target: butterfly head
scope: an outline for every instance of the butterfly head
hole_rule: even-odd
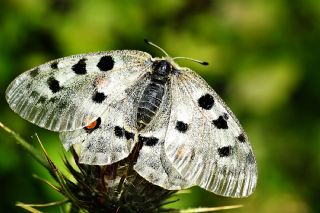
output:
[[[174,69],[172,64],[169,61],[161,59],[159,60],[154,61],[152,65],[152,69],[154,74],[159,75],[165,77],[167,77],[173,70]]]
[[[153,61],[152,62],[152,74],[153,78],[157,79],[164,82],[168,80],[172,74],[176,74],[180,72],[178,72],[181,68],[170,58],[165,57],[167,58],[157,58]]]

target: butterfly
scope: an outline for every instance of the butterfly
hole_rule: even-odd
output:
[[[196,185],[219,195],[234,197],[246,197],[253,193],[257,180],[257,172],[256,161],[247,136],[236,117],[206,81],[189,68],[179,66],[173,59],[167,55],[161,58],[152,56],[148,53],[136,50],[115,50],[110,51],[76,55],[51,61],[23,73],[10,84],[6,92],[6,98],[11,108],[23,118],[41,127],[54,131],[59,132],[62,143],[67,150],[76,145],[80,147],[79,162],[84,164],[95,165],[109,165],[128,157],[138,142],[143,144],[133,168],[137,173],[151,183],[169,190],[180,190]],[[149,41],[151,45],[162,49]]]

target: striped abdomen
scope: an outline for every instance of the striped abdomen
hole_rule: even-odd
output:
[[[137,124],[139,129],[141,129],[144,127],[148,124],[149,124],[152,119],[157,112],[161,104],[164,93],[164,85],[163,83],[155,82],[152,81],[145,89],[139,102],[137,116]]]

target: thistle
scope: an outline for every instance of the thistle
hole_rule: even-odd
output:
[[[60,186],[60,192],[72,203],[71,212],[80,212],[84,210],[88,212],[162,212],[170,210],[162,207],[169,202],[165,202],[175,191],[166,190],[158,186],[152,184],[140,177],[132,168],[132,155],[121,161],[110,165],[102,166],[79,164],[76,152],[72,149],[72,153],[77,166],[77,169],[72,166],[69,161],[65,159],[64,161],[70,173],[77,183],[72,182],[58,171],[51,160],[47,157],[48,161],[51,166],[51,173],[58,182]]]

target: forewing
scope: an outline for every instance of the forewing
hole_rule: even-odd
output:
[[[148,126],[140,132],[138,139],[142,143],[142,147],[139,153],[136,164],[134,166],[135,171],[141,176],[145,179],[154,184],[166,189],[171,190],[178,190],[183,188],[187,188],[191,186],[189,182],[179,174],[172,164],[169,160],[164,151],[164,141],[168,126],[170,113],[171,109],[171,100],[170,85],[166,89],[166,91],[159,111]]]
[[[105,112],[93,123],[95,125],[90,125],[78,130],[60,133],[60,138],[65,148],[69,149],[72,145],[76,144],[79,149],[79,162],[82,163],[92,165],[108,165],[123,159],[129,155],[133,148],[136,142],[134,137],[137,133],[136,126],[136,106],[142,93],[146,83],[148,83],[145,75],[131,88],[126,90],[126,97],[119,101],[109,104]]]
[[[257,177],[256,161],[247,137],[235,116],[218,96],[202,78],[190,70],[186,70],[181,72],[178,76],[173,76],[172,81],[172,108],[167,132],[165,140],[165,151],[169,159],[180,174],[191,182],[217,194],[232,197],[245,197],[251,194],[254,190],[256,185]]]
[[[11,108],[23,118],[33,123],[50,130],[57,131],[69,131],[81,128],[87,125],[98,118],[105,111],[107,106],[111,103],[125,98],[125,90],[133,85],[146,71],[146,61],[152,57],[148,54],[143,52],[131,50],[118,51],[101,52],[71,56],[55,60],[39,66],[20,75],[10,84],[6,92],[6,98]]]

